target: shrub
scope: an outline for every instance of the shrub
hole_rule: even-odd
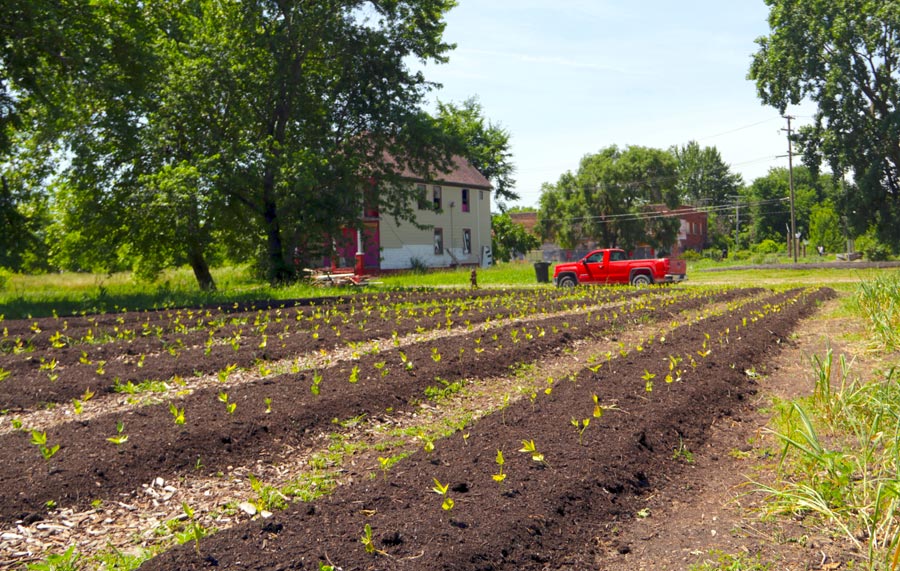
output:
[[[702,257],[716,261],[721,261],[723,257],[723,253],[722,249],[718,248],[709,248],[702,251]]]
[[[773,254],[777,253],[780,249],[780,245],[773,240],[769,239],[765,239],[753,247],[754,253],[759,254]]]
[[[871,231],[857,238],[855,242],[857,251],[863,254],[864,258],[870,261],[884,261],[888,259],[891,253],[890,247],[878,241]]]
[[[701,255],[697,252],[693,250],[687,250],[681,254],[681,258],[686,261],[696,261],[701,259]]]
[[[744,249],[742,250],[737,250],[730,255],[733,260],[740,261],[746,260],[750,258],[752,254],[749,250]]]
[[[426,263],[422,260],[416,257],[410,258],[410,272],[418,274],[424,274],[428,272],[428,267]]]
[[[0,291],[3,291],[6,287],[6,286],[13,274],[14,273],[4,267],[0,267]]]

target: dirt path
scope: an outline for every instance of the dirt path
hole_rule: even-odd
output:
[[[865,348],[842,345],[842,338],[863,336],[861,323],[834,316],[842,301],[835,299],[825,303],[816,314],[801,321],[792,334],[790,348],[778,355],[769,363],[758,363],[760,392],[744,409],[714,424],[709,439],[701,449],[692,451],[694,460],[690,468],[672,481],[666,490],[645,498],[649,517],[634,519],[630,526],[620,526],[615,540],[602,545],[606,555],[597,561],[598,568],[611,571],[652,571],[684,570],[695,564],[727,562],[726,556],[742,557],[744,561],[772,565],[771,569],[785,571],[846,569],[855,558],[851,548],[816,530],[791,521],[767,522],[761,516],[763,496],[753,493],[750,478],[764,482],[774,481],[778,444],[766,430],[772,398],[791,399],[811,394],[814,384],[810,362],[813,355],[824,356],[829,346],[834,350],[836,361],[840,353],[847,354],[848,362]],[[867,362],[857,359],[854,369],[859,372],[867,368]]]

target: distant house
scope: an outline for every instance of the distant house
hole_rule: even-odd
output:
[[[708,213],[688,206],[682,206],[673,210],[681,221],[677,239],[670,252],[674,257],[688,250],[693,250],[699,252],[706,248],[708,241]],[[670,212],[664,206],[660,212]]]
[[[669,255],[678,256],[688,250],[702,251],[708,242],[707,213],[688,206],[681,206],[671,210],[663,205],[656,205],[652,208],[659,214],[674,216],[680,220],[680,228],[675,242],[666,250]],[[556,243],[546,242],[542,245],[543,257],[544,261],[560,261],[577,260],[593,249],[603,246],[592,241],[588,241],[574,249],[562,249]],[[537,213],[523,212],[510,214],[511,219],[515,222],[521,224],[530,232],[536,234],[537,220]],[[640,245],[631,253],[632,257],[639,258],[655,257],[658,252],[646,245]]]
[[[462,265],[488,265],[490,261],[491,231],[490,182],[464,158],[455,156],[450,172],[440,175],[439,180],[428,180],[408,170],[402,173],[402,183],[414,186],[417,191],[413,206],[417,222],[427,228],[421,230],[409,222],[399,224],[390,216],[382,217],[377,209],[366,210],[363,219],[364,230],[361,235],[363,246],[363,265],[365,271],[408,269],[418,264],[430,267],[450,267]],[[357,250],[357,234],[355,230],[346,230],[342,242],[337,245],[340,259],[335,264],[345,267],[353,266]]]

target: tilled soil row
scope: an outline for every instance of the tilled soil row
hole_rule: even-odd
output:
[[[265,303],[213,308],[128,312],[95,315],[2,321],[3,331],[0,348],[10,353],[20,340],[34,350],[54,352],[72,345],[90,349],[110,346],[105,352],[113,356],[130,348],[144,352],[159,351],[161,344],[179,339],[188,347],[205,341],[211,329],[218,338],[230,335],[238,329],[261,323],[290,323],[319,314],[338,317],[348,316],[367,319],[375,312],[382,319],[388,319],[386,308],[402,313],[403,317],[415,316],[418,311],[459,303],[462,309],[471,304],[492,314],[515,298],[538,300],[546,304],[562,303],[589,295],[588,291],[539,290],[539,296],[535,296],[535,290],[445,290],[440,293],[408,291],[326,298],[307,298],[279,304]],[[638,295],[637,291],[611,287],[602,295]],[[59,351],[59,360],[64,364],[68,352]],[[0,365],[5,365],[9,357],[0,353]]]
[[[441,340],[439,344],[423,343],[339,363],[321,374],[317,396],[310,391],[318,374],[311,372],[284,375],[228,389],[228,403],[236,406],[230,415],[215,388],[199,390],[172,405],[184,411],[185,424],[175,424],[169,403],[138,408],[126,414],[66,423],[47,431],[47,446],[60,445],[61,449],[47,462],[28,441],[28,434],[17,433],[0,436],[0,519],[12,521],[37,517],[48,500],[64,506],[87,506],[91,501],[132,493],[137,483],[148,482],[159,476],[169,479],[200,464],[213,471],[253,460],[274,461],[285,446],[300,446],[312,434],[332,424],[332,420],[409,410],[428,387],[466,377],[487,378],[504,374],[513,365],[538,359],[549,351],[558,352],[575,341],[638,322],[667,318],[674,313],[702,306],[705,300],[696,298],[679,302],[659,297],[653,301],[667,304],[657,307],[642,303],[629,314],[623,306],[611,316],[598,311],[593,317],[561,316],[499,327],[490,335],[480,332]],[[117,437],[119,422],[127,441],[115,446],[106,440]],[[750,292],[741,290],[722,294],[725,299],[737,299]],[[477,339],[482,338],[483,351],[479,354]],[[513,342],[513,331],[517,331],[518,343]],[[435,351],[443,355],[435,360]]]
[[[242,368],[295,356],[303,353],[424,330],[454,326],[461,320],[475,325],[499,317],[505,310],[511,316],[523,311],[527,303],[535,304],[534,299],[526,299],[523,292],[493,295],[485,305],[475,304],[469,308],[453,308],[458,312],[450,319],[435,304],[417,300],[419,311],[409,311],[404,315],[367,315],[363,312],[327,313],[348,304],[327,307],[324,320],[298,322],[293,315],[269,316],[265,333],[250,325],[227,325],[215,331],[215,343],[211,342],[213,333],[205,331],[157,339],[143,337],[99,345],[78,345],[21,354],[0,356],[0,367],[11,373],[0,386],[0,409],[22,411],[49,403],[59,403],[81,398],[88,390],[97,393],[114,392],[116,382],[163,380],[200,374],[213,374],[229,365]],[[546,295],[556,291],[544,292],[538,299],[548,299],[540,307],[532,305],[532,312],[549,313],[568,311],[590,304],[595,305],[627,300],[643,294],[635,291],[597,289],[578,295]],[[469,303],[488,296],[464,298],[457,294],[441,300],[462,300]],[[656,291],[653,295],[681,296],[685,293]],[[239,333],[234,345],[224,339]],[[51,359],[54,363],[52,369],[46,368]],[[317,307],[308,311],[323,311]]]
[[[337,485],[349,485],[380,470],[380,458],[411,454],[452,425],[458,427],[470,423],[508,403],[547,389],[549,378],[562,379],[585,364],[606,360],[607,351],[617,360],[620,347],[630,347],[667,335],[678,324],[717,314],[733,303],[714,303],[672,317],[673,321],[651,323],[595,338],[579,340],[560,355],[544,354],[541,358],[498,377],[488,379],[466,378],[442,396],[436,396],[405,413],[392,414],[381,422],[376,418],[355,419],[341,426],[334,426],[278,459],[277,464],[263,464],[252,460],[246,465],[229,465],[223,473],[208,473],[202,469],[180,474],[176,480],[155,479],[152,483],[144,483],[124,501],[105,502],[82,512],[64,507],[47,512],[40,522],[24,526],[14,524],[0,530],[0,566],[39,561],[51,553],[62,553],[73,545],[87,569],[113,552],[155,551],[172,547],[182,524],[185,503],[194,510],[194,521],[205,528],[221,531],[252,517],[238,506],[261,502],[263,497],[247,478],[251,473],[265,489],[279,490],[291,499],[313,495]],[[38,421],[43,431],[71,417],[71,411],[65,407],[26,417],[26,424]],[[106,399],[88,402],[79,418],[92,418],[106,410],[133,408],[118,397],[115,404]],[[415,342],[415,337],[424,337],[433,344],[441,337],[464,334],[466,330],[450,331],[443,330],[401,339],[402,346]],[[242,376],[230,378],[225,386],[253,380]],[[333,353],[336,359],[351,358],[349,349]],[[182,522],[178,527],[166,522]],[[189,385],[198,389],[192,378]]]
[[[743,372],[770,357],[786,343],[793,325],[831,292],[821,290],[811,294],[800,292],[772,296],[767,300],[678,330],[596,370],[582,369],[574,382],[556,381],[550,395],[531,403],[523,400],[466,428],[467,438],[443,438],[432,453],[421,452],[409,457],[382,478],[340,489],[332,496],[311,504],[298,504],[268,520],[245,523],[193,545],[176,548],[146,563],[141,569],[319,569],[320,562],[342,569],[583,569],[595,566],[592,539],[608,534],[608,524],[636,518],[641,498],[664,488],[668,474],[683,468],[673,452],[700,447],[712,421],[727,415],[755,390],[755,381]],[[660,374],[671,357],[680,357],[686,368],[682,381],[666,384]],[[456,504],[449,512],[441,508],[442,498],[431,491],[439,481]],[[497,462],[498,449],[503,452],[505,480],[499,485],[491,476],[502,471]],[[581,441],[571,420],[591,419]],[[361,541],[367,525],[371,527],[373,552],[368,552]],[[531,439],[543,460],[519,451]],[[599,418],[593,416],[595,394],[605,413]],[[656,374],[654,387],[648,392],[647,375]],[[697,368],[687,365],[693,356]]]

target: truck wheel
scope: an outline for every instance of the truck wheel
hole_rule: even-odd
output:
[[[649,275],[641,273],[642,274],[636,274],[632,276],[631,283],[632,285],[641,287],[649,285],[653,282],[652,281]]]
[[[558,287],[574,287],[576,284],[575,280],[571,275],[566,275],[558,280]]]

